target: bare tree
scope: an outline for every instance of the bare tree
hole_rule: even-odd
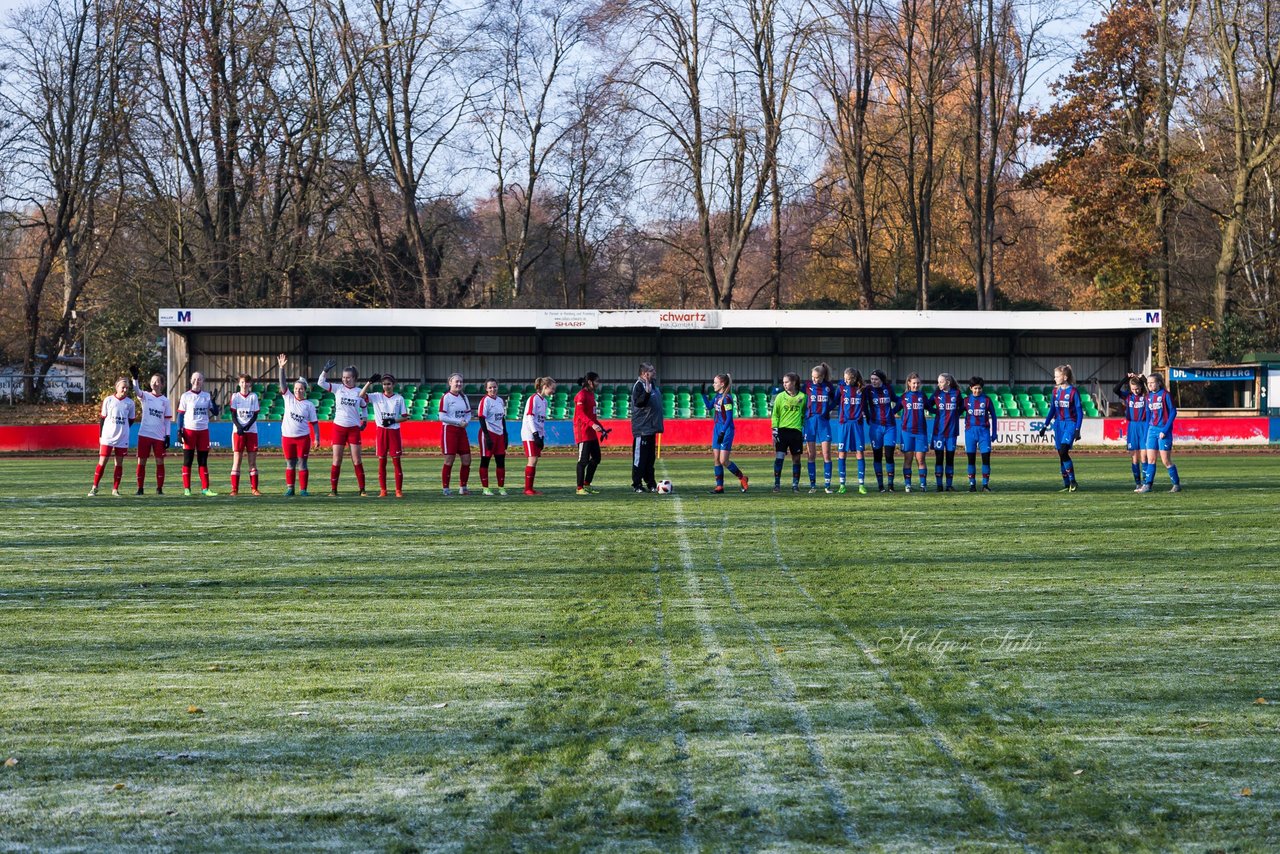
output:
[[[41,7],[30,7],[15,19],[11,39],[0,45],[7,73],[0,99],[10,120],[7,134],[0,142],[11,182],[4,212],[4,230],[18,232],[17,256],[5,260],[19,273],[27,329],[22,352],[25,398],[30,401],[42,394],[47,373],[68,343],[79,299],[112,248],[123,206],[116,153],[125,121],[119,87],[133,9],[123,2],[106,5],[88,0],[63,0]],[[48,288],[60,269],[63,289],[51,322],[44,315]]]

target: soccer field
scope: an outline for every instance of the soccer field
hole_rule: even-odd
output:
[[[751,493],[708,496],[710,465],[699,457],[659,462],[678,487],[674,496],[631,495],[628,459],[605,458],[593,498],[572,495],[572,459],[548,458],[538,476],[545,498],[440,497],[438,459],[409,459],[406,501],[279,497],[280,461],[264,453],[267,498],[109,497],[85,498],[92,460],[0,461],[3,573],[0,583],[0,761],[0,827],[0,850],[60,848],[429,850],[1092,849],[1274,850],[1280,846],[1280,456],[1178,457],[1185,493],[1134,495],[1124,454],[1077,459],[1082,492],[1059,495],[1056,457],[997,457],[991,495],[769,495],[770,460],[746,459]],[[224,488],[227,460],[214,458],[215,487]]]

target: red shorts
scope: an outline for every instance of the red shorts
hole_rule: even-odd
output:
[[[106,458],[114,455],[118,460],[124,457],[128,450],[127,446],[118,446],[100,445],[100,457]]]
[[[453,425],[442,425],[442,451],[444,455],[458,454],[469,455],[471,451],[468,435],[465,428]]]
[[[534,441],[524,441],[523,444],[526,457],[538,458],[541,456],[542,450]]]
[[[361,445],[362,441],[362,428],[358,426],[352,427],[345,427],[332,424],[332,438],[331,443],[334,447],[348,444],[355,445]]]
[[[207,428],[202,430],[193,430],[188,428],[184,428],[186,440],[183,444],[184,449],[189,449],[199,451],[208,451],[210,448],[210,442],[209,431]]]
[[[153,453],[157,460],[163,460],[166,452],[165,444],[163,439],[157,439],[141,436],[138,437],[138,458],[142,460],[147,460]]]
[[[245,452],[256,453],[258,449],[258,433],[249,433],[243,434],[237,433],[233,435],[233,451],[238,452]]]
[[[311,450],[312,438],[310,434],[306,436],[298,437],[282,437],[282,451],[286,459],[307,459]]]
[[[484,457],[503,456],[506,452],[507,441],[505,433],[494,433],[487,430],[482,427],[479,432],[480,455]]]
[[[397,457],[402,455],[402,430],[378,426],[375,438],[375,455],[379,458],[387,456]]]

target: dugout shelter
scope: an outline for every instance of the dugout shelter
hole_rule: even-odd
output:
[[[362,374],[393,372],[417,419],[430,420],[449,373],[463,373],[469,394],[479,394],[485,377],[495,377],[514,404],[530,392],[536,376],[553,376],[562,384],[552,409],[553,418],[570,418],[574,379],[593,369],[606,385],[600,401],[618,418],[626,418],[625,393],[643,359],[656,363],[669,418],[703,416],[698,386],[719,371],[732,373],[742,404],[740,417],[765,417],[770,394],[784,372],[795,371],[805,377],[815,363],[826,361],[836,375],[849,365],[865,374],[880,367],[900,386],[911,371],[919,372],[929,388],[940,371],[952,372],[962,384],[971,375],[981,375],[1005,417],[1042,415],[1055,364],[1072,363],[1092,416],[1105,414],[1105,392],[1129,371],[1150,372],[1152,333],[1162,323],[1158,310],[1051,312],[752,310],[264,309],[160,308],[159,323],[166,333],[169,388],[185,389],[190,371],[201,371],[212,388],[230,391],[239,372],[252,374],[267,398],[274,397],[277,352],[290,354],[290,377],[302,374],[314,380],[326,358],[357,366]],[[277,415],[269,406],[264,419]]]

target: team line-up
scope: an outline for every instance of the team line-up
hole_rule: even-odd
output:
[[[866,380],[854,368],[846,368],[841,382],[833,382],[828,364],[814,365],[808,381],[787,372],[772,405],[772,436],[775,450],[773,492],[781,492],[784,463],[791,456],[791,490],[800,491],[801,456],[807,448],[809,493],[817,493],[817,457],[822,455],[824,492],[847,493],[847,456],[856,457],[857,492],[867,494],[865,451],[869,446],[878,492],[895,492],[895,449],[902,451],[905,492],[913,490],[913,462],[918,474],[915,491],[928,491],[926,454],[933,450],[935,490],[953,492],[954,460],[963,421],[968,491],[991,492],[991,446],[998,436],[997,418],[982,377],[969,378],[965,396],[951,373],[939,374],[935,392],[923,392],[919,373],[909,374],[905,391],[898,396],[883,370],[873,370]],[[367,495],[361,436],[369,421],[374,421],[380,497],[388,497],[387,468],[390,460],[395,498],[403,497],[401,424],[410,414],[391,374],[374,374],[361,386],[356,366],[343,368],[339,383],[329,380],[337,362],[327,360],[316,383],[335,397],[329,495],[337,496],[345,448],[349,449],[359,496]],[[97,495],[108,460],[114,458],[112,494],[118,497],[131,424],[139,421],[136,495],[143,495],[148,458],[156,459],[156,493],[163,494],[166,453],[175,412],[158,373],[142,388],[137,367],[132,367],[132,389],[141,403],[140,416],[127,377],[119,377],[101,407],[100,453],[89,497]],[[459,495],[468,495],[472,453],[466,425],[477,420],[482,494],[506,496],[507,405],[491,378],[474,411],[460,374],[454,373],[439,403],[443,495],[450,496],[454,462],[459,463]],[[1175,493],[1182,489],[1171,456],[1176,409],[1162,377],[1131,374],[1115,388],[1126,408],[1127,438],[1136,493],[1151,492],[1159,460],[1166,467]],[[308,495],[310,452],[320,444],[319,420],[306,378],[287,381],[287,355],[279,354],[279,387],[285,407],[281,424],[286,496]],[[637,493],[660,491],[654,471],[658,437],[663,431],[663,413],[655,366],[644,361],[631,390],[632,488]],[[183,494],[192,496],[191,471],[195,462],[202,495],[215,496],[208,470],[209,424],[222,410],[197,371],[177,403],[176,426],[183,453]],[[1040,436],[1052,429],[1064,492],[1079,488],[1071,452],[1083,422],[1083,407],[1070,364],[1054,368],[1055,385]],[[601,423],[595,395],[601,377],[590,371],[579,378],[572,427],[577,448],[577,495],[599,494],[592,483],[609,430]],[[259,401],[249,374],[242,374],[227,404],[233,431],[230,495],[239,495],[242,465],[247,461],[251,495],[261,495],[257,465]],[[712,417],[711,446],[716,494],[723,494],[726,469],[747,493],[750,478],[730,459],[734,443],[735,407],[731,376],[722,372],[701,390]],[[535,472],[545,444],[548,401],[558,385],[553,378],[539,377],[523,407],[520,436],[525,461],[523,494],[536,497]],[[489,463],[495,467],[496,488],[490,488]],[[833,490],[833,458],[839,482]]]

